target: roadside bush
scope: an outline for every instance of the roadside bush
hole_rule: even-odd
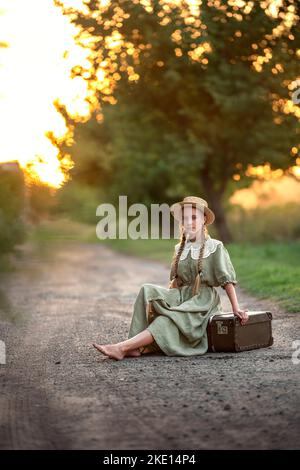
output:
[[[232,206],[228,214],[229,225],[235,242],[253,242],[262,243],[269,241],[281,242],[294,240],[295,241],[300,239],[300,205],[296,203],[289,203],[282,205],[275,205],[263,208],[258,207],[254,209],[245,209],[240,206]]]
[[[25,188],[23,174],[21,170],[17,171],[11,171],[3,170],[0,166],[0,255],[12,251],[16,245],[21,243],[25,240],[26,232],[24,219],[25,197]]]

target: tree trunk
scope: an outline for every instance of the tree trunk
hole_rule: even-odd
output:
[[[222,202],[222,198],[224,195],[226,185],[225,181],[222,186],[218,191],[213,188],[213,181],[209,177],[205,171],[201,175],[201,180],[205,191],[207,196],[207,201],[209,206],[215,214],[215,219],[214,224],[216,225],[219,236],[221,240],[225,243],[231,243],[233,240],[231,233],[229,229]]]

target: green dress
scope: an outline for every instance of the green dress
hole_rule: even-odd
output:
[[[237,284],[236,274],[227,249],[220,240],[212,239],[209,235],[203,257],[203,274],[200,291],[197,295],[192,296],[193,283],[197,274],[197,262],[200,245],[196,242],[186,242],[178,264],[178,275],[184,283],[181,287],[169,289],[158,285],[148,283],[143,284],[134,303],[133,313],[128,336],[130,338],[146,329],[153,335],[154,341],[151,345],[140,348],[140,352],[161,352],[169,356],[183,356],[204,355],[208,349],[208,342],[206,329],[209,318],[213,315],[223,311],[219,294],[216,288],[220,286],[225,289],[225,283]],[[179,243],[175,247],[175,253],[179,247]],[[149,302],[152,307],[149,315]]]

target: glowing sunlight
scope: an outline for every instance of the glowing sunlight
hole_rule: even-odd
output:
[[[65,140],[69,146],[72,142],[72,136],[62,115],[57,110],[53,102],[66,106],[69,114],[75,120],[85,120],[90,116],[91,108],[87,100],[88,93],[85,81],[81,78],[70,79],[70,71],[73,66],[79,64],[87,66],[86,51],[75,44],[73,37],[75,28],[53,3],[52,0],[29,0],[25,2],[21,0],[1,1],[0,14],[0,80],[1,84],[0,105],[0,123],[1,127],[0,162],[17,159],[30,176],[57,188],[67,179],[66,172],[73,164],[67,155],[62,159],[55,143]],[[51,133],[52,139],[47,138],[47,132]]]

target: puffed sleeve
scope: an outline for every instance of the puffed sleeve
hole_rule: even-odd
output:
[[[230,258],[227,248],[221,243],[220,243],[215,253],[214,271],[214,275],[217,285],[225,289],[225,284],[230,283],[237,284],[236,273]]]

